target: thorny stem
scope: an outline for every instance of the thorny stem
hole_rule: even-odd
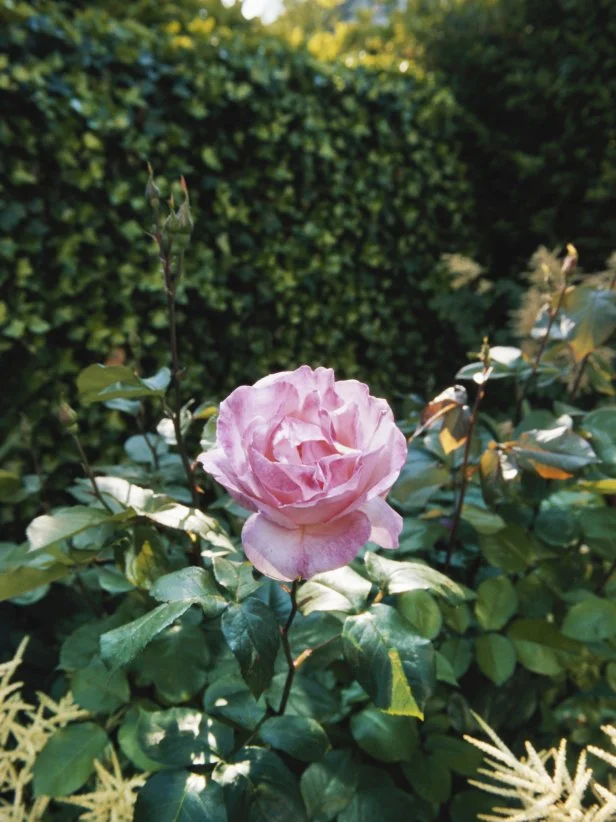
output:
[[[478,413],[479,407],[485,395],[488,371],[488,368],[484,362],[483,378],[483,382],[479,385],[471,413],[468,431],[463,454],[463,460],[461,468],[462,473],[460,489],[452,526],[448,542],[446,560],[444,568],[446,573],[449,569],[453,552],[455,546],[457,533],[460,523],[463,505],[468,482],[468,465],[473,433]]]
[[[291,601],[291,610],[286,623],[280,630],[282,643],[285,656],[288,666],[288,672],[284,687],[280,704],[276,715],[280,716],[284,714],[290,694],[296,670],[292,654],[288,635],[292,624],[298,610],[297,599],[297,592],[299,585],[299,580],[294,580],[290,591]]]
[[[82,466],[91,484],[95,496],[109,513],[113,513],[112,509],[102,495],[98,486],[93,472],[79,438],[77,434],[72,434],[72,436],[76,446],[82,462]]]

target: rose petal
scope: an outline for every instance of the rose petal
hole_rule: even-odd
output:
[[[385,549],[397,549],[399,542],[399,536],[403,526],[403,519],[383,498],[378,497],[362,505],[360,510],[368,516],[372,527],[369,540]]]
[[[253,514],[245,523],[242,533],[242,540],[247,557],[260,572],[273,579],[291,581],[299,578],[308,579],[316,574],[342,567],[350,562],[369,538],[371,529],[370,521],[364,513],[356,511],[330,524],[288,529],[277,525],[261,514]]]

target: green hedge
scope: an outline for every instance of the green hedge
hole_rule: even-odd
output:
[[[411,0],[410,23],[427,46],[426,64],[438,71],[452,90],[467,115],[463,154],[471,173],[478,222],[482,226],[480,259],[495,277],[517,274],[539,243],[552,246],[574,241],[580,252],[582,264],[588,271],[601,267],[613,249],[616,232],[616,58],[616,4],[611,0],[454,0],[441,4],[438,11],[425,0]]]
[[[180,311],[182,361],[190,364],[187,383],[194,392],[212,395],[301,361],[330,363],[342,374],[370,379],[377,391],[389,393],[418,385],[439,363],[449,369],[452,339],[445,326],[437,327],[426,303],[439,284],[438,261],[441,252],[469,247],[469,191],[454,143],[458,109],[433,79],[330,68],[246,26],[233,29],[219,23],[207,34],[189,21],[144,26],[137,19],[113,17],[104,5],[62,13],[60,4],[41,2],[35,8],[5,0],[0,5],[0,254],[4,300],[0,342],[2,356],[13,364],[7,386],[16,406],[54,398],[62,382],[70,386],[77,369],[123,348],[130,362],[140,353],[145,372],[167,360],[164,298],[154,253],[143,231],[149,220],[143,201],[146,159],[168,178],[187,177],[196,220]]]

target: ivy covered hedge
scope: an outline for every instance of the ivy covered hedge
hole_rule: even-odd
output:
[[[187,175],[196,224],[184,290],[179,296],[184,361],[193,363],[185,381],[214,395],[270,371],[304,362],[327,362],[343,374],[370,379],[376,391],[408,390],[451,353],[452,338],[445,332],[432,341],[434,317],[427,308],[430,292],[439,288],[438,260],[442,252],[468,246],[469,195],[455,146],[456,106],[431,78],[329,68],[245,26],[232,29],[210,14],[181,21],[148,20],[143,8],[102,3],[85,9],[44,2],[31,5],[0,2],[0,273],[3,293],[0,351],[13,365],[7,388],[15,407],[55,399],[62,384],[71,385],[77,369],[93,361],[140,361],[144,372],[165,361],[165,306],[156,257],[143,238],[145,160],[169,178]],[[13,425],[17,414],[4,416]]]

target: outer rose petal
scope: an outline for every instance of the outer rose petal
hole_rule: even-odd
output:
[[[399,536],[403,526],[403,519],[383,498],[377,497],[362,506],[360,510],[366,514],[370,520],[372,528],[369,540],[386,549],[393,549],[398,548]]]
[[[271,578],[283,581],[291,581],[299,578],[308,579],[318,573],[333,570],[347,565],[370,538],[371,524],[366,514],[356,511],[332,523],[287,529],[276,524],[261,514],[253,514],[245,523],[242,533],[242,540],[246,556],[259,571]]]

